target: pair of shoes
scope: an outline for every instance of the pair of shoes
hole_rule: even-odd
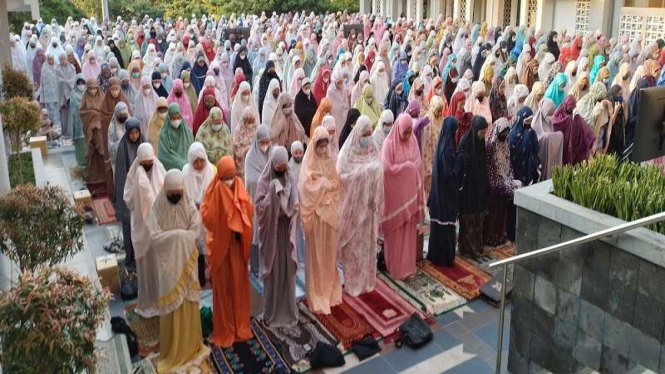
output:
[[[124,253],[124,248],[122,244],[119,240],[113,240],[109,242],[105,244],[104,243],[103,249],[107,252],[116,254],[123,253]]]

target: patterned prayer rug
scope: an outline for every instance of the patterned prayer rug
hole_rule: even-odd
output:
[[[111,223],[116,222],[115,210],[113,206],[108,197],[101,197],[103,198],[94,199],[92,202],[92,207],[95,214],[98,220],[98,224],[102,225]]]
[[[254,336],[247,341],[234,343],[232,347],[222,348],[211,345],[213,363],[218,374],[261,374],[265,373],[278,374],[288,374],[293,372],[286,363],[268,337],[265,331],[261,328],[260,324],[256,319],[252,319],[250,325]]]
[[[434,278],[466,299],[471,300],[477,298],[480,294],[480,288],[491,279],[491,275],[476,267],[460,256],[456,256],[454,266],[452,267],[442,267],[436,266],[427,260],[419,261],[418,266]]]
[[[133,363],[132,368],[133,366],[133,374],[157,374],[157,371],[155,367],[152,362],[153,357],[147,357],[137,362]],[[157,356],[158,358],[158,353]]]
[[[141,357],[145,357],[155,352],[159,352],[159,317],[155,317],[148,319],[143,318],[134,311],[137,305],[136,302],[125,307],[125,316],[127,321],[137,337],[139,344],[139,352]]]
[[[405,280],[396,280],[391,278],[385,273],[379,273],[378,277],[401,296],[415,307],[426,313],[430,316],[437,315],[456,308],[466,303],[465,299],[439,282],[421,269],[418,268],[415,276],[409,278]]]
[[[293,369],[299,372],[303,372],[309,370],[310,366],[307,356],[316,346],[320,342],[335,346],[339,342],[316,321],[313,315],[300,303],[299,308],[298,323],[291,327],[279,327],[273,328],[261,323],[262,327],[269,338],[278,349],[287,364]]]
[[[358,313],[345,302],[331,308],[331,314],[327,315],[323,314],[314,314],[315,318],[341,343],[346,350],[350,349],[351,343],[361,339],[365,336],[369,334],[375,335],[377,332],[362,315]],[[306,307],[307,300],[303,297],[303,302]]]
[[[343,301],[360,314],[364,316],[367,320],[380,334],[384,338],[394,334],[402,323],[408,319],[415,311],[425,318],[425,314],[421,312],[408,303],[396,292],[389,287],[381,280],[377,279],[375,287],[373,291],[362,294],[357,297],[353,297],[343,294]]]

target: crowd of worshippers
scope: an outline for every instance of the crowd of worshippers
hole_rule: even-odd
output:
[[[642,36],[610,38],[599,32],[576,33],[462,23],[449,18],[388,21],[379,16],[343,13],[323,15],[290,14],[256,16],[126,20],[98,23],[94,19],[30,25],[11,37],[12,63],[32,80],[50,135],[73,147],[87,187],[96,195],[109,195],[122,225],[127,267],[138,272],[138,313],[144,317],[161,317],[160,373],[204,357],[198,313],[199,290],[209,276],[213,292],[213,343],[223,347],[250,338],[250,271],[264,283],[262,320],[270,326],[289,326],[297,321],[295,286],[297,268],[305,267],[307,303],[312,312],[325,314],[342,301],[342,292],[356,297],[375,288],[377,255],[381,248],[389,276],[401,280],[415,275],[417,225],[430,222],[427,258],[437,266],[453,266],[455,255],[477,258],[515,238],[514,190],[550,178],[554,166],[579,163],[603,152],[624,159],[632,150],[641,89],[665,84],[663,40],[643,45]],[[248,28],[250,37],[221,37],[230,28]],[[345,33],[345,25],[359,25],[362,31]],[[343,270],[344,285],[339,278],[338,262]]]

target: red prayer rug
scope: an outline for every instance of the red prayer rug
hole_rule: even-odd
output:
[[[350,349],[351,343],[361,339],[365,336],[369,334],[375,335],[376,331],[361,314],[358,313],[346,303],[344,301],[342,304],[332,307],[330,315],[312,313],[315,317],[344,347],[344,349]],[[303,297],[302,301],[307,307],[307,300]]]
[[[466,299],[471,300],[480,296],[480,288],[492,279],[491,275],[476,267],[460,256],[455,256],[454,267],[444,267],[436,266],[427,260],[419,261],[418,266],[437,280],[457,293]]]
[[[365,317],[369,323],[373,327],[385,338],[397,332],[400,325],[410,317],[414,313],[418,313],[421,317],[425,318],[424,313],[420,312],[406,301],[397,293],[384,283],[381,279],[377,279],[374,290],[355,297],[348,296],[347,294],[343,294],[343,301],[357,312]]]
[[[117,221],[115,214],[116,214],[115,210],[113,206],[107,196],[102,198],[94,199],[92,203],[92,207],[100,225],[108,224]]]

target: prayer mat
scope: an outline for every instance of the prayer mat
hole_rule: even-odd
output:
[[[125,307],[125,318],[136,335],[139,343],[139,353],[142,357],[146,357],[152,353],[159,351],[159,317],[155,317],[148,319],[143,318],[134,311],[137,305],[138,304],[134,303]]]
[[[356,297],[352,297],[344,294],[342,300],[357,312],[365,317],[371,326],[375,328],[380,334],[384,338],[391,336],[398,331],[400,325],[410,317],[414,312],[418,312],[424,319],[426,316],[408,303],[396,292],[389,287],[381,280],[377,279],[374,290],[367,292]]]
[[[236,342],[231,347],[223,348],[211,345],[213,364],[218,374],[260,374],[264,373],[279,374],[288,374],[293,372],[286,363],[261,327],[257,320],[252,319],[250,325],[254,336],[245,342]]]
[[[492,306],[499,307],[500,305],[502,289],[503,270],[501,266],[496,273],[489,282],[484,285],[480,290],[484,297],[487,302]],[[512,279],[510,278],[512,267],[511,265],[508,270],[508,275],[506,282],[506,288],[505,292],[507,297],[513,289]]]
[[[291,327],[277,327],[273,328],[266,325],[262,322],[261,326],[269,338],[278,349],[288,366],[299,372],[303,372],[310,369],[309,361],[307,356],[316,346],[320,342],[335,346],[339,343],[335,338],[318,323],[307,309],[301,303],[299,306],[298,323]]]
[[[98,224],[101,225],[112,223],[117,221],[115,214],[116,214],[115,210],[113,206],[108,197],[101,197],[103,198],[94,199],[92,203],[92,207],[96,216],[98,220]]]
[[[345,350],[350,349],[351,343],[361,339],[365,336],[369,334],[375,335],[377,332],[362,315],[358,313],[345,302],[331,308],[331,314],[327,315],[314,313],[315,318],[342,344]],[[307,306],[307,300],[303,297],[303,303]]]
[[[476,267],[460,256],[456,256],[453,267],[442,267],[436,266],[427,260],[419,261],[418,266],[434,278],[466,299],[471,300],[477,298],[480,294],[480,288],[491,279],[491,275]]]
[[[404,280],[396,280],[391,278],[385,273],[379,273],[377,276],[413,306],[425,312],[428,316],[438,315],[458,307],[466,303],[464,298],[443,285],[431,276],[418,267],[415,277],[414,276]]]

